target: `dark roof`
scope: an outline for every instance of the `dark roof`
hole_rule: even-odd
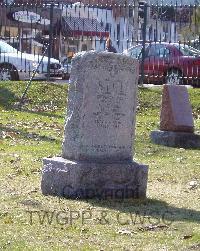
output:
[[[106,31],[104,26],[95,19],[82,18],[76,17],[64,17],[63,20],[63,32],[68,36],[81,36],[79,35],[86,36],[90,36],[107,37],[109,36],[109,32]]]

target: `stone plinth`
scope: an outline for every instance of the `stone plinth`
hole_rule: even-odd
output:
[[[185,132],[194,132],[194,125],[191,105],[189,100],[189,96],[187,88],[185,86],[171,85],[163,85],[162,105],[160,119],[160,130],[164,131]]]
[[[156,131],[152,131],[150,136],[153,143],[166,146],[172,147],[189,148],[193,148],[200,149],[200,135],[199,135],[192,133],[181,132],[163,131],[158,130]]]
[[[105,194],[112,190],[113,195],[119,190],[126,192],[127,189],[136,192],[131,194],[121,195],[121,198],[128,197],[138,198],[145,197],[146,193],[147,175],[147,166],[137,164],[132,161],[135,132],[135,118],[137,99],[137,89],[139,64],[137,60],[123,55],[104,52],[88,52],[79,54],[72,60],[72,67],[68,97],[67,118],[66,118],[64,138],[61,158],[44,159],[44,165],[42,177],[42,190],[43,194],[63,196],[70,198],[106,197]],[[87,191],[94,194],[88,196]]]
[[[144,165],[140,165],[135,162],[129,161],[131,162],[106,163],[102,163],[83,161],[71,161],[58,156],[53,158],[48,158],[43,160],[44,167],[42,177],[42,190],[43,194],[56,196],[56,195],[68,198],[99,198],[108,199],[141,198],[145,198],[146,196],[147,179],[148,173],[148,167]]]

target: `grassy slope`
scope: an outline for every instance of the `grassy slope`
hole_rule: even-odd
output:
[[[137,118],[135,150],[135,160],[149,165],[148,200],[144,201],[127,200],[123,201],[100,201],[96,200],[80,201],[61,199],[43,196],[40,190],[41,168],[42,158],[54,155],[60,155],[64,121],[67,90],[66,86],[51,85],[34,83],[28,95],[27,103],[21,112],[12,107],[18,99],[25,87],[24,83],[0,83],[0,154],[1,158],[0,167],[0,249],[11,250],[135,250],[200,250],[200,188],[190,190],[187,183],[194,179],[200,183],[200,150],[189,150],[170,148],[151,144],[149,137],[150,131],[158,127],[160,102],[161,98],[161,89],[140,89]],[[200,89],[189,89],[197,131],[200,127]],[[44,224],[40,224],[44,210],[50,212],[54,211],[52,223],[48,224],[46,219]],[[77,216],[75,210],[78,210],[80,215],[79,219],[74,219],[70,224],[64,216]],[[93,218],[82,223],[81,217],[85,212]],[[106,221],[101,219],[102,210],[106,210]],[[154,222],[158,227],[153,229],[149,226]],[[30,211],[33,211],[32,225],[30,221]]]

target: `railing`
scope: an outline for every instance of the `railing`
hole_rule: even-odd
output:
[[[83,3],[68,3],[63,1],[58,3],[35,1],[31,3],[26,3],[21,0],[9,1],[0,2],[0,80],[13,79],[30,79],[35,70],[35,78],[45,79],[53,76],[60,77],[68,77],[70,73],[70,60],[74,54],[80,51],[84,51],[93,50],[102,51],[106,49],[106,39],[110,37],[113,45],[118,53],[126,53],[131,56],[138,57],[140,64],[140,82],[153,83],[174,82],[192,84],[198,82],[200,77],[200,66],[198,49],[200,49],[200,6],[158,5],[149,5],[147,2],[134,0],[133,4],[128,5],[123,2],[120,4],[114,4],[110,1],[86,1]],[[44,57],[42,63],[38,68],[38,65],[43,55]],[[187,46],[192,46],[198,50],[192,49]],[[48,49],[45,48],[49,45]]]

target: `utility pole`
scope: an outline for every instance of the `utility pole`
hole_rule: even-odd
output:
[[[53,36],[53,18],[54,4],[51,4],[50,7],[50,18],[49,33],[49,39],[48,54],[48,62],[47,77],[48,82],[50,79],[50,60],[52,56],[52,52]]]
[[[139,23],[139,0],[134,0],[133,16],[133,45],[136,45],[138,40]]]

